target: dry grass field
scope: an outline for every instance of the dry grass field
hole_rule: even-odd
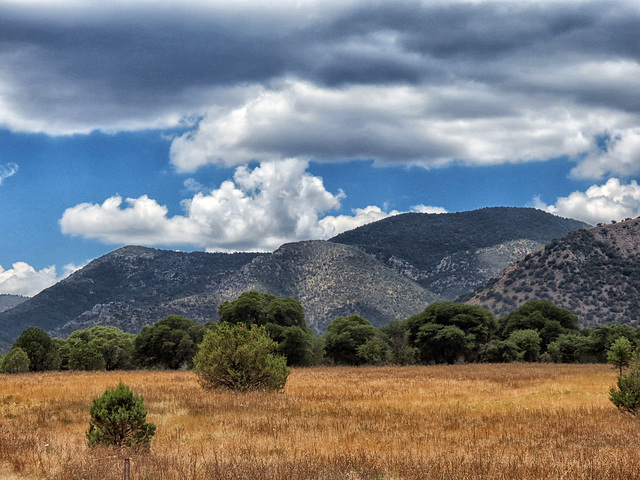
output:
[[[107,449],[89,449],[85,435],[92,399],[122,381],[145,398],[149,420],[159,426],[149,454],[131,456],[131,480],[280,479],[626,479],[640,478],[640,422],[617,411],[607,398],[608,389],[615,383],[615,371],[607,365],[563,365],[529,364],[487,365],[473,364],[460,366],[296,369],[291,374],[284,393],[270,394],[261,393],[239,394],[203,391],[192,372],[169,372],[55,373],[0,376],[0,479],[102,480],[123,478],[123,452]]]

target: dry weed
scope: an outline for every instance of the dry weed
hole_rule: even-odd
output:
[[[0,376],[0,479],[94,480],[122,479],[122,460],[128,453],[106,448],[89,449],[85,435],[92,399],[122,381],[145,398],[149,420],[159,426],[149,455],[132,455],[131,480],[277,479],[594,479],[603,480],[640,478],[640,424],[617,411],[606,397],[616,373],[606,365],[511,364],[416,367],[319,368],[293,370],[283,394],[208,392],[201,388],[192,372],[68,372]]]

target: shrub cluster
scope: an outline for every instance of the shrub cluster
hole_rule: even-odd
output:
[[[66,339],[52,339],[42,329],[28,327],[14,343],[11,349],[0,361],[0,371],[6,373],[54,370],[108,370],[142,368],[161,369],[194,368],[199,347],[211,332],[207,345],[227,326],[245,325],[245,335],[256,327],[268,337],[274,358],[283,358],[287,366],[305,366],[319,363],[353,365],[478,362],[545,361],[564,363],[581,362],[608,362],[607,353],[616,340],[624,337],[633,351],[640,343],[640,333],[629,325],[607,324],[591,329],[579,329],[576,315],[545,300],[532,300],[502,318],[496,318],[484,308],[451,302],[439,302],[429,305],[423,312],[378,328],[361,316],[355,315],[337,318],[328,327],[324,335],[316,337],[307,326],[299,302],[256,292],[246,292],[232,302],[225,302],[220,306],[220,323],[203,325],[179,316],[170,316],[142,330],[138,335],[126,333],[115,327],[98,326],[74,332]]]

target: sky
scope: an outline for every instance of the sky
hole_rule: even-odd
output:
[[[285,242],[329,238],[346,230],[402,212],[446,213],[495,206],[533,207],[593,224],[640,216],[640,5],[637,1],[523,0],[420,1],[334,0],[110,0],[0,0],[0,293],[34,295],[95,258],[128,244],[186,251],[272,251]]]

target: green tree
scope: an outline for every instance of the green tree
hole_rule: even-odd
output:
[[[70,370],[84,370],[88,371],[97,370],[106,370],[106,363],[104,357],[96,345],[92,342],[87,343],[83,342],[79,342],[70,348],[67,365]]]
[[[265,326],[268,334],[278,344],[277,353],[284,355],[289,365],[302,366],[311,365],[317,361],[313,353],[315,344],[317,340],[306,324],[303,308],[300,302],[292,298],[281,298],[271,294],[254,291],[249,291],[241,294],[236,300],[223,302],[218,309],[220,322],[233,324],[242,323],[249,325]]]
[[[452,363],[458,360],[474,360],[478,358],[482,345],[492,339],[497,329],[497,323],[493,315],[487,310],[481,307],[447,302],[437,302],[430,305],[422,312],[412,316],[406,320],[409,332],[409,339],[412,345],[418,348],[421,361],[425,363]]]
[[[607,354],[608,363],[612,364],[614,367],[619,368],[619,375],[621,376],[623,372],[623,368],[629,366],[633,355],[633,348],[631,342],[625,337],[619,337],[612,345]]]
[[[207,331],[194,359],[194,372],[199,376],[202,386],[207,389],[214,389],[219,388],[240,391],[267,390],[279,390],[283,389],[290,372],[284,356],[275,354],[277,344],[268,335],[264,326],[253,325],[249,326],[241,322],[235,325],[223,321]]]
[[[29,359],[29,367],[30,371],[40,371],[57,370],[60,365],[60,361],[55,343],[44,330],[36,327],[28,327],[22,333],[14,342],[13,347],[19,347],[26,353]]]
[[[547,351],[551,358],[556,363],[575,363],[580,361],[581,357],[586,350],[588,341],[587,338],[576,332],[562,334],[555,340],[548,345]]]
[[[281,298],[271,294],[254,291],[249,291],[241,294],[236,300],[223,302],[218,309],[220,321],[234,324],[239,323],[262,325],[271,323],[285,327],[296,326],[303,328],[307,327],[305,320],[303,308],[300,302],[291,298]]]
[[[379,329],[390,348],[391,362],[400,365],[404,365],[415,364],[419,353],[418,349],[411,345],[409,338],[409,332],[406,321],[400,321],[396,320],[391,322],[386,326],[384,326]]]
[[[518,350],[516,345],[509,341],[503,341],[496,339],[494,339],[481,346],[479,355],[480,361],[488,363],[508,363],[516,360],[518,356]]]
[[[21,347],[13,347],[4,358],[0,366],[0,372],[11,374],[18,373],[25,373],[29,371],[29,358],[26,352]]]
[[[147,412],[143,402],[143,397],[133,394],[129,387],[120,382],[116,389],[107,389],[101,397],[94,398],[90,411],[91,417],[88,431],[86,433],[90,447],[98,445],[107,445],[119,447],[127,447],[144,452],[149,451],[152,438],[157,428],[154,424],[146,422]]]
[[[95,326],[88,329],[78,330],[72,333],[67,340],[67,356],[73,359],[69,363],[70,368],[85,370],[107,370],[128,369],[132,367],[135,335],[124,332],[116,327],[110,326]]]
[[[541,341],[541,350],[547,349],[547,345],[558,338],[561,334],[578,331],[578,317],[565,309],[558,307],[550,301],[546,300],[533,300],[527,302],[515,311],[510,313],[499,320],[500,327],[502,338],[507,339],[512,332],[519,330],[535,330],[540,333]]]
[[[613,344],[618,338],[623,337],[627,338],[634,349],[638,344],[638,338],[637,331],[629,325],[625,325],[612,323],[608,323],[597,327],[588,332],[588,352],[593,357],[593,361],[604,363],[608,361],[607,354]]]
[[[177,315],[171,315],[149,327],[143,327],[141,331],[136,337],[134,343],[135,352],[134,356],[137,363],[141,366],[151,368],[177,369],[192,366],[194,356],[198,348],[198,344],[202,341],[205,329],[204,325]]]
[[[536,330],[530,329],[528,330],[517,330],[511,333],[508,340],[511,343],[516,346],[516,356],[517,360],[528,362],[534,362],[538,360],[541,352],[541,338],[539,334]]]
[[[368,340],[363,344],[358,347],[357,352],[358,357],[362,359],[366,364],[377,365],[390,363],[392,358],[391,352],[388,344],[382,338],[375,336]]]
[[[376,330],[369,321],[357,315],[353,315],[346,317],[341,317],[337,318],[327,327],[327,331],[324,336],[325,348],[325,355],[334,361],[339,364],[358,365],[365,363],[365,359],[358,355],[358,349],[368,341],[375,337]]]
[[[293,366],[308,366],[320,363],[314,351],[315,344],[318,340],[313,334],[310,329],[297,326],[290,326],[288,327],[277,325],[273,323],[268,323],[264,326],[268,334],[277,344],[276,354],[285,356],[288,365]]]

